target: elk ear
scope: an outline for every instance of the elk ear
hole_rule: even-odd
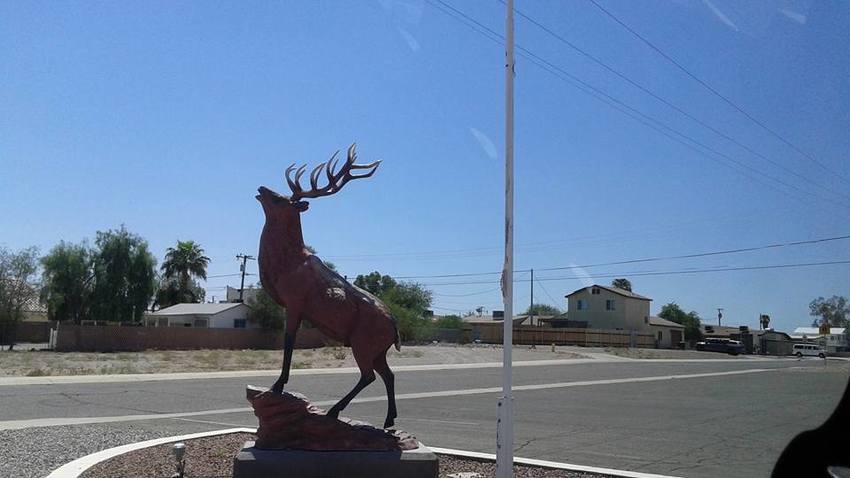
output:
[[[295,208],[297,209],[299,213],[302,213],[306,211],[309,207],[309,203],[308,203],[304,201],[299,201],[295,203],[294,204]]]

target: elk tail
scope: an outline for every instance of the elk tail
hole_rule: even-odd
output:
[[[400,336],[398,328],[397,319],[394,317],[390,317],[392,318],[392,322],[395,332],[395,337],[394,346],[397,351],[401,351],[400,342]]]

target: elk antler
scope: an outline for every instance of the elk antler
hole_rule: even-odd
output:
[[[335,171],[338,160],[337,156],[340,151],[336,151],[328,161],[321,163],[312,170],[309,176],[311,189],[307,191],[303,190],[300,184],[300,179],[306,170],[306,164],[296,169],[294,164],[290,165],[285,172],[287,182],[292,192],[289,200],[294,202],[304,198],[315,198],[332,195],[340,190],[349,180],[367,178],[374,174],[381,162],[380,160],[365,165],[355,164],[357,158],[355,149],[356,145],[352,144],[348,149],[347,159],[339,171]],[[323,187],[318,187],[318,179],[324,167],[328,183]],[[365,169],[371,170],[366,173],[358,175],[351,174],[352,169],[356,170]],[[294,179],[289,178],[292,170],[296,170]]]

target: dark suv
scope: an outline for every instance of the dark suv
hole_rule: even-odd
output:
[[[696,344],[696,350],[703,351],[727,353],[733,355],[737,355],[745,351],[743,344],[741,342],[734,340],[722,338],[708,338]]]

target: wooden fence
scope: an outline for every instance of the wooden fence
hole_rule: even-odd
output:
[[[656,347],[655,338],[652,334],[631,333],[632,331],[572,328],[558,328],[527,326],[516,326],[513,331],[513,343],[519,345],[546,345],[550,344],[607,347],[627,347],[652,348]],[[502,343],[503,330],[502,322],[490,324],[473,324],[468,331],[470,340],[479,340],[485,343]]]
[[[65,325],[61,324],[58,331],[55,350],[62,352],[98,352],[162,350],[223,349],[283,349],[283,332],[260,329],[225,329],[207,328],[161,327]],[[316,329],[300,329],[296,337],[295,348],[318,348],[332,342]]]

